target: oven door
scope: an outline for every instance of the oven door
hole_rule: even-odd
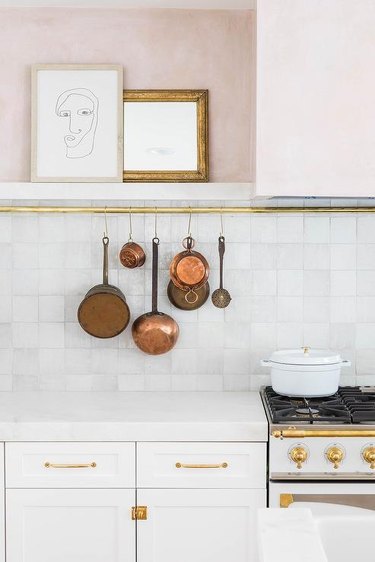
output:
[[[375,483],[349,482],[351,483],[325,483],[319,482],[311,483],[297,482],[270,482],[269,487],[269,507],[278,508],[276,507],[287,508],[293,503],[294,507],[298,507],[298,503],[304,503],[306,508],[306,503],[319,503],[357,507],[375,511]]]

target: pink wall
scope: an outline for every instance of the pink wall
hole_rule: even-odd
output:
[[[130,89],[185,88],[210,89],[210,157],[211,181],[249,181],[252,175],[250,157],[251,68],[253,54],[252,50],[253,18],[251,11],[212,11],[89,9],[44,9],[0,8],[0,63],[1,77],[0,100],[0,181],[28,181],[30,166],[30,64],[35,63],[118,63],[124,66],[124,87]]]

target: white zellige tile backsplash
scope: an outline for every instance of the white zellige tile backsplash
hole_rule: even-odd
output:
[[[103,217],[95,215],[0,215],[1,240],[0,283],[0,390],[107,390],[136,391],[141,390],[218,391],[253,390],[268,382],[268,374],[260,366],[259,361],[275,349],[305,345],[337,349],[352,362],[352,367],[343,371],[342,384],[375,384],[375,214],[300,214],[296,208],[296,214],[248,215],[224,216],[224,225],[227,244],[225,258],[225,284],[234,299],[226,310],[215,309],[210,300],[199,311],[185,312],[172,308],[166,296],[169,261],[181,248],[181,240],[186,235],[188,216],[158,215],[158,234],[160,238],[159,309],[173,316],[179,322],[181,334],[176,348],[169,354],[155,357],[142,354],[132,343],[130,327],[119,337],[109,340],[94,339],[82,331],[76,319],[77,307],[88,289],[101,281]],[[133,215],[133,240],[145,245],[147,256],[145,267],[135,270],[126,270],[119,264],[118,253],[128,236],[128,216],[111,214],[108,218],[110,242],[110,282],[124,290],[133,319],[151,307],[151,239],[154,233],[154,216]],[[191,231],[197,242],[197,249],[207,257],[211,266],[210,284],[212,289],[218,286],[217,238],[220,230],[219,216],[200,215],[192,217]],[[293,205],[318,205],[322,201],[297,201]],[[132,202],[137,207],[145,202]],[[279,201],[279,205],[292,203]]]

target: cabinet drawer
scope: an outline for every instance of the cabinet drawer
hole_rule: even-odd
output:
[[[135,443],[6,443],[6,488],[76,488],[129,488],[135,486]]]
[[[266,445],[262,443],[139,443],[137,469],[138,487],[197,488],[266,488]]]

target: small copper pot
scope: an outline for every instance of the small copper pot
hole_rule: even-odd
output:
[[[123,266],[131,269],[141,267],[145,262],[146,257],[143,249],[140,245],[136,243],[131,240],[129,240],[121,249],[119,256],[120,261]]]

